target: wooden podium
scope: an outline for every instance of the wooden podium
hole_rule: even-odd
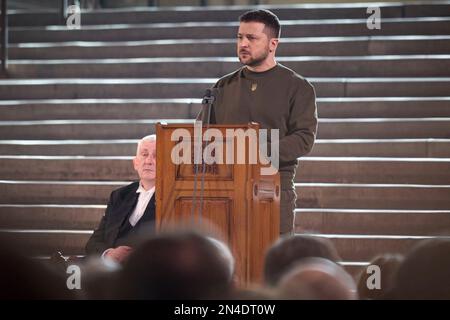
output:
[[[280,185],[279,174],[269,175],[262,175],[260,171],[262,167],[258,158],[257,164],[248,164],[251,145],[246,141],[245,146],[239,144],[236,136],[226,137],[230,130],[254,130],[259,133],[259,125],[253,123],[246,125],[212,125],[208,128],[223,136],[223,163],[213,163],[206,161],[205,168],[202,214],[200,218],[200,201],[202,170],[203,163],[197,165],[197,179],[195,179],[194,149],[194,124],[164,124],[158,123],[156,127],[157,147],[156,222],[158,231],[174,225],[188,225],[195,221],[201,224],[208,220],[221,234],[221,238],[228,243],[236,261],[236,278],[241,285],[258,282],[262,279],[263,263],[265,251],[279,236],[279,217]],[[242,152],[244,147],[246,159],[245,164],[237,164],[238,148]],[[173,160],[174,155],[184,156],[193,160],[188,164]],[[182,142],[190,144],[190,156],[183,153],[188,149],[175,149]],[[197,139],[200,152],[207,148],[207,144]],[[226,150],[225,143],[234,142],[231,148]],[[229,154],[228,161],[226,152],[234,149],[234,156]],[[202,138],[206,127],[199,130]],[[195,211],[192,210],[195,193]],[[212,155],[219,155],[213,151]],[[197,127],[197,138],[199,132]]]

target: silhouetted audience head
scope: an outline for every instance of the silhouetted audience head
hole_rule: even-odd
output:
[[[222,262],[227,268],[228,271],[229,281],[232,281],[233,279],[234,274],[235,270],[235,261],[233,256],[232,253],[227,245],[223,242],[216,239],[212,237],[208,237],[208,240],[210,240],[212,244],[216,246],[217,251]]]
[[[273,300],[278,298],[277,292],[274,288],[270,288],[258,286],[254,284],[244,288],[242,287],[237,287],[231,292],[230,297],[231,300]]]
[[[268,251],[265,258],[264,277],[266,284],[270,286],[275,286],[279,280],[287,270],[302,259],[312,257],[324,258],[336,262],[340,260],[339,256],[332,242],[325,238],[306,235],[295,235],[279,239]]]
[[[229,255],[223,247],[218,245],[217,241],[194,232],[185,232],[181,233],[161,234],[148,240],[136,248],[125,263],[119,276],[118,291],[118,298],[145,299],[212,299],[226,296],[231,285],[231,273]]]
[[[22,252],[26,252],[24,248],[11,245],[11,241],[7,241],[0,237],[0,296],[0,300],[25,300],[72,299],[76,298],[76,292],[69,290],[66,285],[66,279],[61,275],[55,272],[42,261],[27,258]]]
[[[284,299],[307,300],[353,300],[357,299],[356,286],[352,277],[341,267],[337,264],[329,260],[321,258],[305,258],[289,270],[279,281],[278,287],[280,298]]]
[[[392,286],[396,272],[403,259],[402,255],[396,254],[384,254],[376,257],[370,262],[368,266],[363,269],[358,278],[358,295],[361,300],[366,299],[376,300],[385,299]],[[376,287],[377,283],[373,283],[378,281],[375,276],[375,271],[368,270],[369,266],[378,266],[380,278],[379,281],[379,288]],[[370,282],[372,289],[368,286],[368,280]]]
[[[392,291],[388,298],[399,299],[450,299],[450,239],[429,239],[421,242],[417,245],[406,255],[404,260],[400,265],[397,270]]]
[[[114,292],[116,283],[120,268],[120,264],[108,259],[102,259],[101,257],[93,256],[84,260],[78,264],[81,270],[82,277],[81,288],[82,299],[94,299],[96,300],[111,299],[115,298]]]

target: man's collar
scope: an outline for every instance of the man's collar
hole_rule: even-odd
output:
[[[145,190],[141,183],[139,183],[139,186],[137,190],[136,189],[136,193],[147,193],[154,192],[155,190],[155,186],[154,186],[148,190]]]

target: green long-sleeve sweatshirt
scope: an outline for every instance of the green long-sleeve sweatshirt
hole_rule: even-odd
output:
[[[305,79],[290,69],[278,63],[275,67],[267,71],[258,73],[249,70],[243,67],[221,78],[214,86],[218,91],[211,115],[211,124],[245,124],[249,122],[256,122],[266,129],[279,129],[279,151],[280,171],[283,187],[288,187],[283,181],[293,179],[297,165],[297,158],[305,155],[311,150],[314,143],[317,130],[317,112],[315,92],[313,86]],[[203,122],[207,121],[205,111],[200,116]]]

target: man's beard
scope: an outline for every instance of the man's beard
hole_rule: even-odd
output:
[[[243,62],[240,56],[239,57],[239,61],[246,66],[255,67],[260,65],[265,61],[269,54],[269,50],[267,48],[267,50],[263,52],[260,56],[254,58],[250,58],[247,62]]]

